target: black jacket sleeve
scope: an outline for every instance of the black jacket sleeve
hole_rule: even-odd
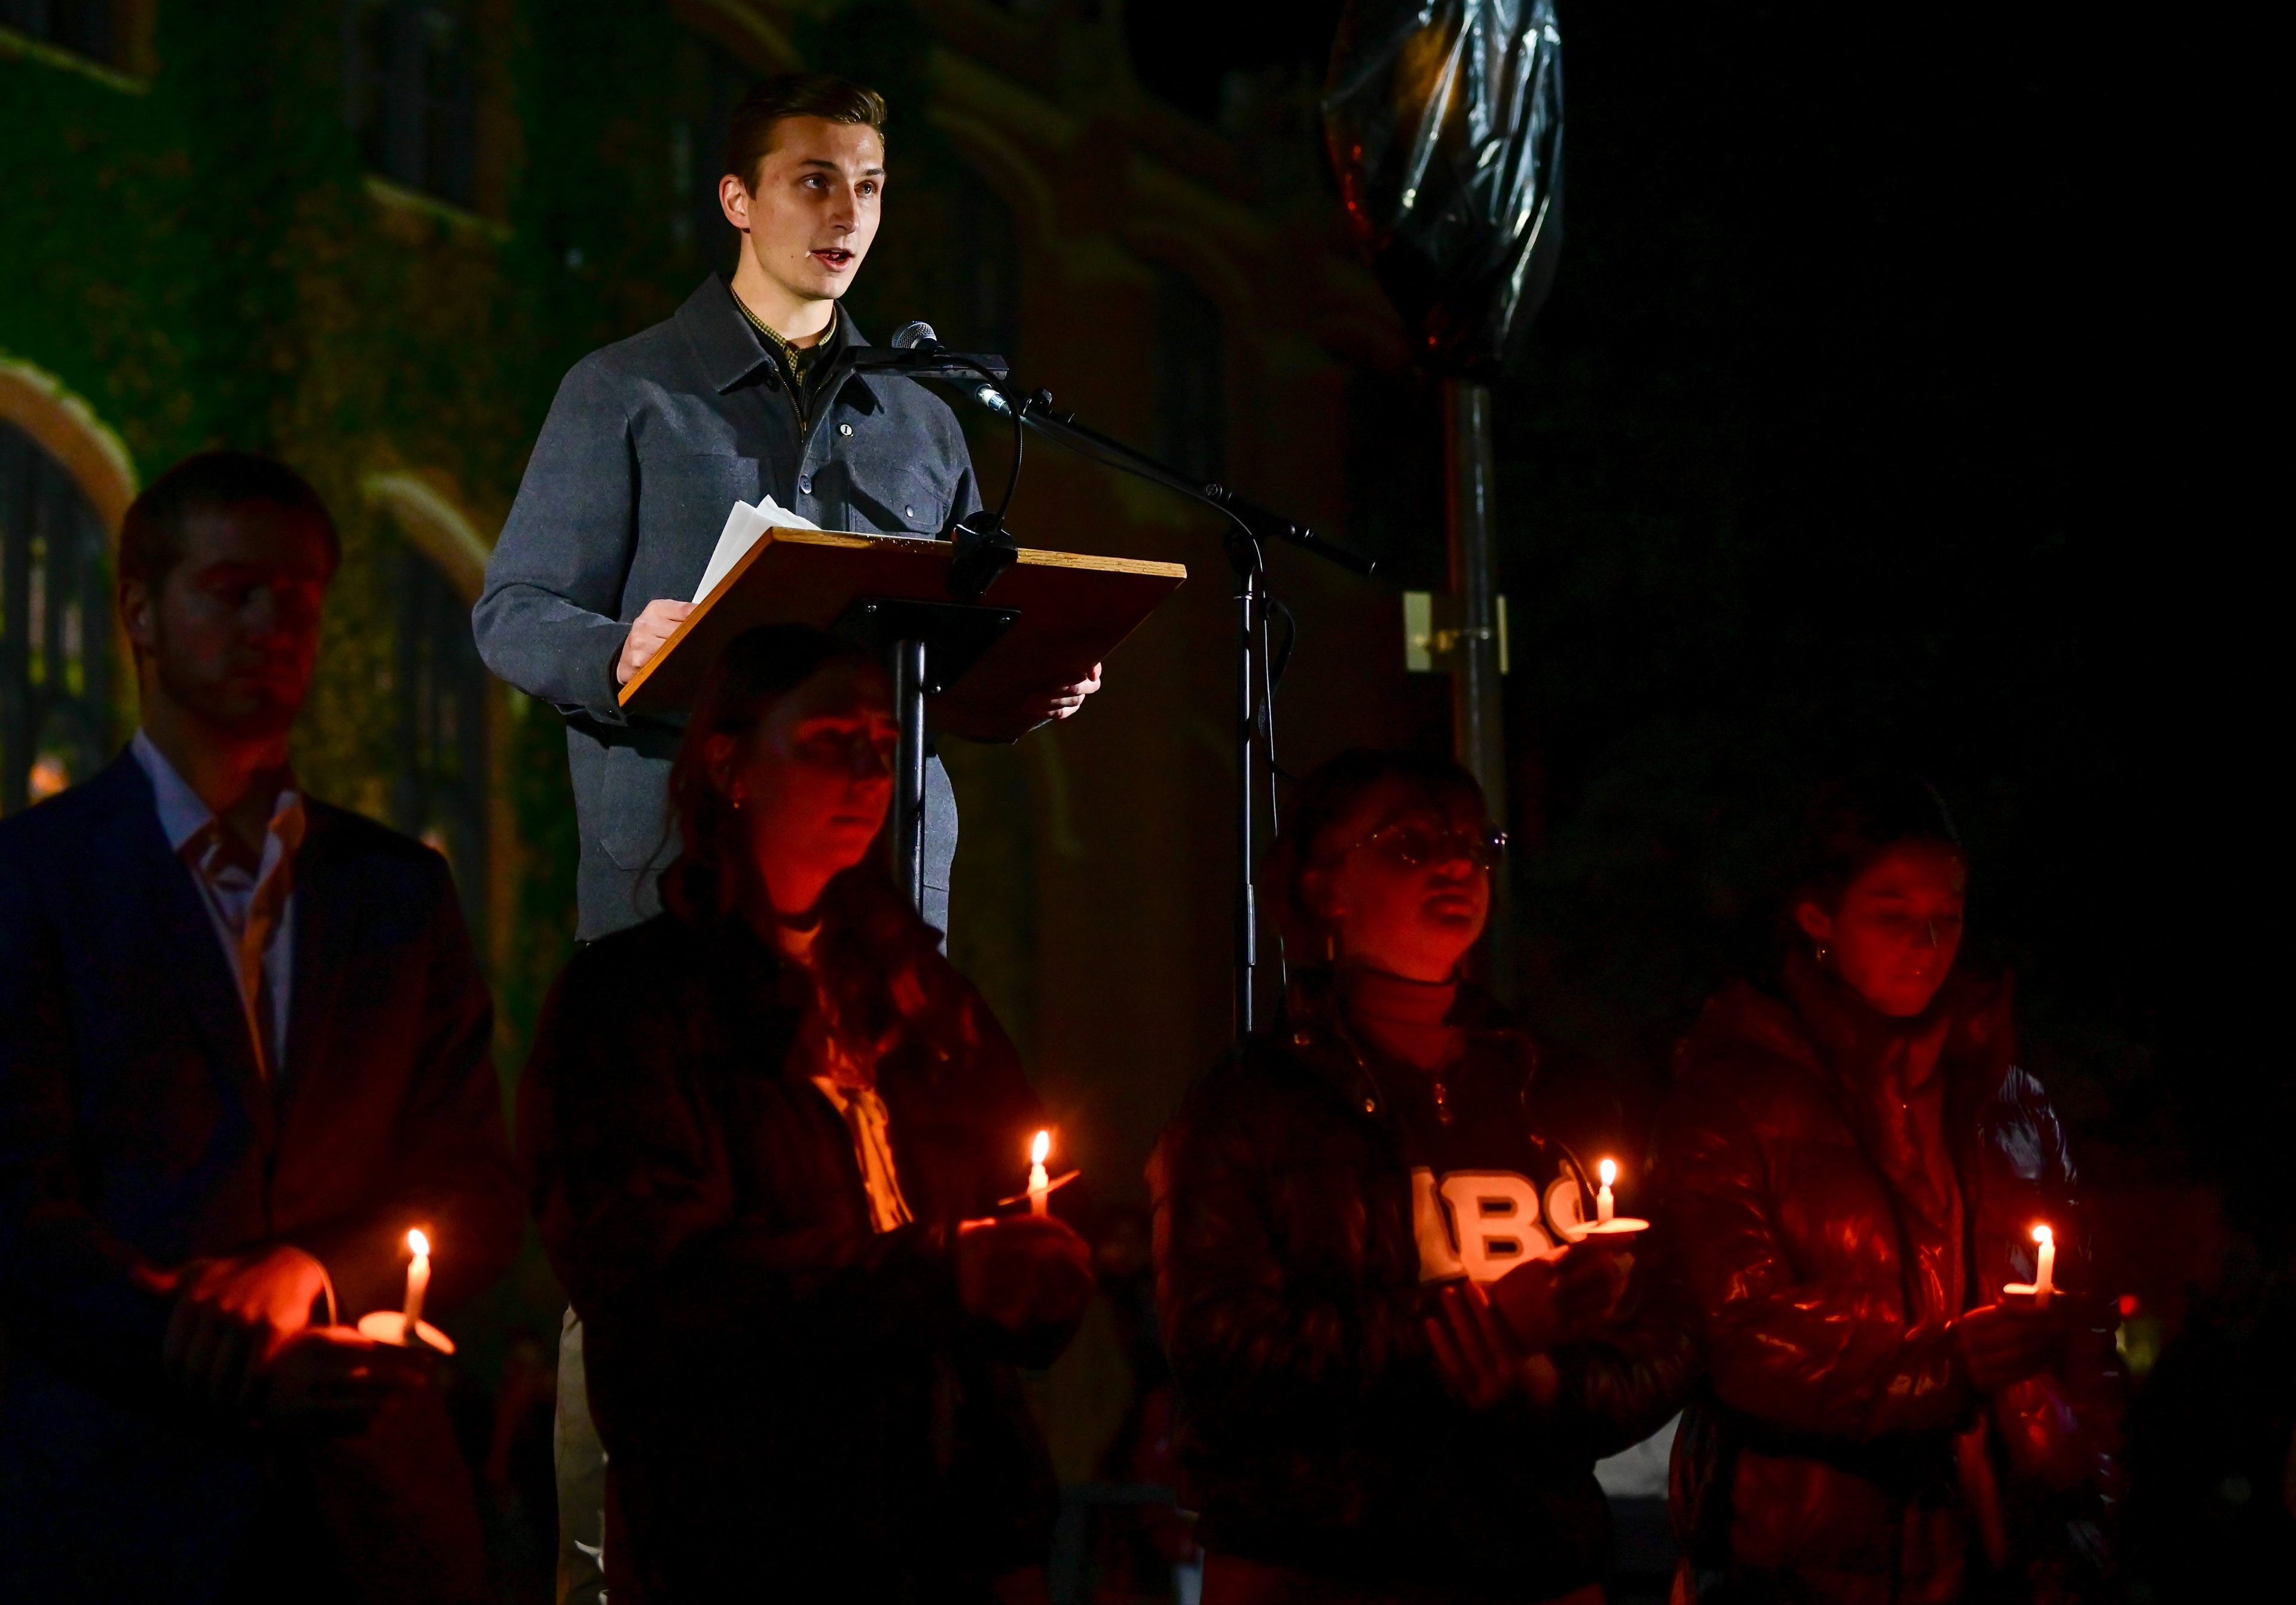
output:
[[[1639,1249],[1626,1303],[1613,1329],[1603,1340],[1564,1347],[1554,1356],[1562,1381],[1555,1410],[1561,1426],[1575,1434],[1587,1454],[1597,1459],[1614,1454],[1657,1432],[1686,1402],[1699,1370],[1693,1313],[1688,1307],[1679,1276],[1672,1272],[1670,1247],[1661,1222]]]
[[[1308,1420],[1332,1408],[1352,1409],[1401,1362],[1427,1365],[1415,1296],[1375,1289],[1363,1272],[1366,1214],[1361,1199],[1333,1207],[1274,1175],[1289,1109],[1259,1076],[1223,1069],[1201,1082],[1159,1148],[1151,1169],[1156,1211],[1159,1303],[1174,1372],[1194,1409],[1231,1420],[1265,1420],[1271,1412]]]

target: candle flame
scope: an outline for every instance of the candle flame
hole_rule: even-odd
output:
[[[2053,1241],[2052,1228],[2046,1224],[2035,1225],[2032,1231],[2033,1241],[2040,1244],[2050,1244]]]
[[[427,1257],[430,1252],[430,1244],[426,1235],[420,1229],[413,1229],[407,1234],[407,1243],[412,1253],[418,1257]]]
[[[1616,1181],[1617,1167],[1614,1161],[1607,1158],[1599,1161],[1597,1168],[1602,1185],[1608,1188]]]
[[[1046,1162],[1049,1151],[1050,1133],[1041,1129],[1035,1136],[1030,1151],[1030,1161],[1032,1165],[1040,1166]]]

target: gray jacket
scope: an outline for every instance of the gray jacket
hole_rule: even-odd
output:
[[[676,854],[675,829],[666,818],[668,774],[684,718],[624,715],[614,670],[629,624],[651,600],[691,600],[733,502],[767,496],[828,529],[934,536],[980,504],[967,445],[949,407],[914,381],[897,375],[846,373],[811,405],[812,425],[803,431],[778,367],[718,274],[711,275],[668,320],[581,359],[561,383],[494,555],[472,618],[480,655],[496,675],[564,713],[581,842],[578,936],[587,941],[636,922],[657,911],[653,878]],[[926,918],[945,930],[956,812],[945,772],[936,757],[926,773]],[[845,340],[867,343],[847,319]]]

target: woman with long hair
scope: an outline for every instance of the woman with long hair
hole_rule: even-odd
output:
[[[1738,984],[1715,997],[1682,1047],[1657,1143],[1659,1177],[1705,1339],[1710,1379],[1676,1438],[1674,1519],[1685,1553],[1676,1600],[1909,1605],[1970,1599],[2068,1599],[2096,1571],[2117,1419],[2103,1302],[2089,1296],[2084,1268],[2089,1248],[2062,1129],[2039,1085],[2016,1063],[2009,989],[1959,968],[1968,863],[1939,798],[1917,779],[1835,783],[1815,807],[1785,910],[1791,944],[1774,989]],[[2054,1234],[2054,1298],[2004,1292],[2036,1282],[2038,1227]]]
[[[1205,1605],[1599,1602],[1611,1562],[1609,1517],[1593,1462],[1649,1436],[1675,1412],[1691,1364],[1686,1334],[1652,1306],[1634,1258],[1585,1235],[1597,1211],[1594,1184],[1547,1105],[1534,1044],[1460,969],[1485,927],[1501,837],[1472,777],[1447,759],[1359,750],[1331,760],[1304,783],[1279,880],[1306,964],[1279,1022],[1193,1087],[1152,1165],[1161,1317],[1180,1396],[1187,1498],[1201,1511]]]
[[[709,675],[670,778],[684,855],[663,878],[664,913],[583,949],[553,989],[522,1085],[520,1127],[545,1246],[585,1327],[588,1396],[607,1454],[606,1578],[615,1605],[672,1605],[759,1596],[947,1601],[1039,1597],[1054,1497],[1048,1459],[1021,1402],[1013,1365],[1046,1363],[1065,1340],[1092,1285],[1084,1244],[1054,1217],[996,1216],[998,1198],[1019,1191],[1039,1111],[1008,1040],[873,852],[890,803],[895,726],[884,674],[854,646],[815,630],[774,626],[738,636]]]

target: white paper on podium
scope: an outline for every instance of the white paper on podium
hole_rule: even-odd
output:
[[[768,495],[759,507],[739,500],[734,504],[693,600],[697,604],[703,601],[749,551],[767,528],[779,528],[816,530],[821,527],[782,507]]]

